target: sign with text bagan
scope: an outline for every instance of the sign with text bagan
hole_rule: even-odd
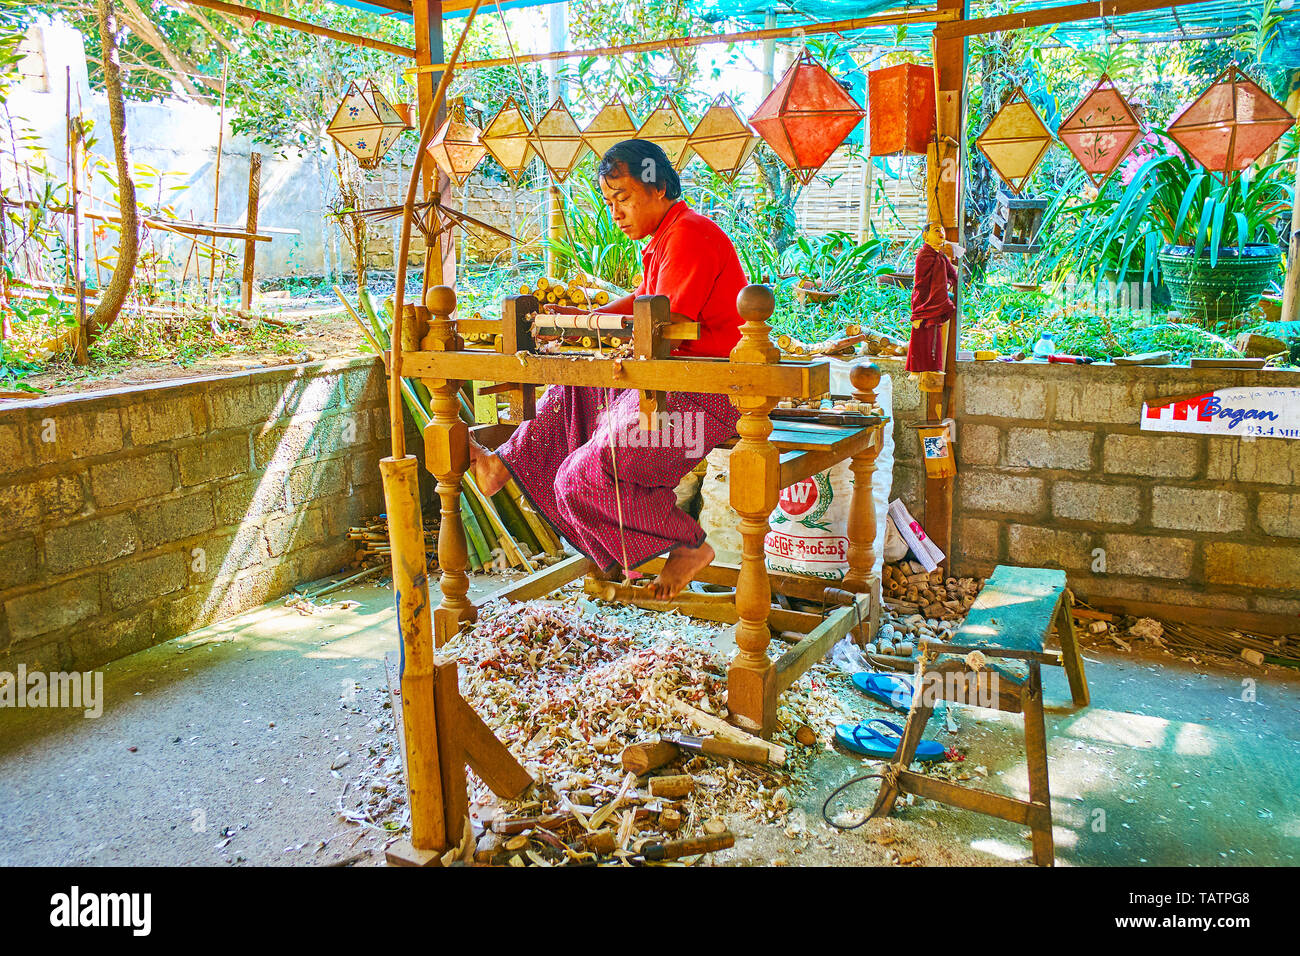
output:
[[[1213,390],[1199,395],[1178,397],[1143,404],[1140,421],[1141,430],[1233,436],[1290,438],[1300,440],[1300,388],[1276,387],[1233,387]]]

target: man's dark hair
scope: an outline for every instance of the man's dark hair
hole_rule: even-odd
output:
[[[664,150],[654,142],[641,139],[630,139],[614,144],[603,156],[598,168],[598,180],[611,176],[617,177],[628,176],[638,179],[649,187],[664,189],[666,198],[674,201],[681,196],[680,179]]]

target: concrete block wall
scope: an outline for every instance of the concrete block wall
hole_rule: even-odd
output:
[[[248,609],[347,565],[353,550],[343,536],[346,527],[385,510],[377,462],[390,452],[384,366],[374,357],[274,369],[0,405],[0,671],[90,668]],[[407,446],[420,452],[418,434],[410,434]]]
[[[953,505],[953,570],[960,575],[986,575],[997,563],[1065,568],[1075,593],[1098,603],[1129,601],[1271,615],[1300,633],[1300,441],[1141,432],[1138,422],[1143,401],[1236,386],[1300,386],[1298,372],[1021,365],[963,362],[955,396],[958,470]],[[924,512],[924,468],[915,429],[896,428],[895,491],[919,518]],[[876,360],[894,376],[896,418],[900,425],[922,419],[921,396],[898,360]]]

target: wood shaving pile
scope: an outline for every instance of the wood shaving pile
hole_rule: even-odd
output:
[[[458,658],[462,695],[538,783],[519,801],[500,801],[471,773],[471,799],[482,822],[570,813],[618,827],[623,838],[678,839],[698,833],[728,812],[769,820],[767,804],[774,792],[794,781],[780,769],[685,754],[653,775],[692,773],[695,790],[677,802],[649,796],[644,779],[628,778],[619,759],[625,745],[671,731],[700,732],[671,705],[674,697],[708,714],[726,717],[726,661],[710,643],[721,628],[674,613],[666,614],[569,595],[558,601],[494,602],[481,609],[478,623],[442,649]],[[682,823],[668,834],[657,829],[658,814],[666,808],[680,813]],[[791,713],[785,723],[804,719]],[[632,818],[642,832],[626,826]],[[613,802],[616,811],[601,812]]]

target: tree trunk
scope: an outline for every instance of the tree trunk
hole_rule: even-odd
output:
[[[117,319],[134,276],[139,248],[139,227],[135,188],[130,165],[119,57],[116,41],[117,23],[111,0],[97,0],[96,11],[103,55],[103,69],[117,171],[121,227],[118,252],[112,275],[89,322],[88,337],[92,342]]]

